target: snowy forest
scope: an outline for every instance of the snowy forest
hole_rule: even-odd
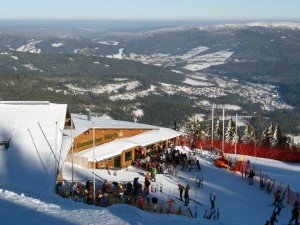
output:
[[[216,122],[210,121],[200,121],[199,119],[195,119],[190,122],[186,122],[182,130],[186,139],[191,139],[210,140],[219,141],[232,144],[233,145],[239,143],[249,145],[254,145],[267,147],[274,148],[284,149],[288,149],[292,147],[296,147],[294,143],[292,138],[285,134],[283,132],[279,124],[275,124],[271,122],[267,127],[263,128],[261,134],[249,123],[238,126],[236,121],[232,118],[228,120],[217,120]],[[173,129],[177,129],[176,125],[175,123]]]

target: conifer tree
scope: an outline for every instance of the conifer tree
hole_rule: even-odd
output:
[[[194,122],[193,127],[194,133],[196,138],[201,138],[202,133],[201,124],[200,120],[198,119],[195,120],[194,118]]]
[[[278,144],[279,145],[281,145],[286,144],[287,138],[285,135],[283,135],[281,128],[278,124],[276,124],[274,133],[273,137],[273,141],[274,141],[272,144],[272,146],[274,146]]]
[[[275,125],[274,127],[273,123],[271,123],[268,129],[268,134],[267,132],[268,136],[269,142],[271,144],[276,141],[274,139]]]
[[[225,142],[234,144],[236,140],[237,142],[237,137],[234,135],[238,135],[236,133],[236,126],[235,122],[231,118],[228,123],[227,129],[225,133]]]
[[[188,138],[190,135],[190,125],[191,127],[190,123],[186,122],[185,121],[184,130],[183,132],[185,137]]]
[[[252,126],[248,123],[245,127],[244,135],[242,139],[243,143],[248,144],[253,144],[256,140],[257,142],[257,135]]]
[[[212,136],[211,122],[210,124],[209,121],[207,125],[206,124],[205,134],[205,138],[206,140],[210,140]]]
[[[217,120],[215,129],[214,134],[216,140],[221,140],[223,135],[223,125],[221,121],[219,120]]]
[[[270,136],[269,138],[268,128],[265,128],[263,132],[262,131],[261,143],[265,146],[269,145],[270,143]]]

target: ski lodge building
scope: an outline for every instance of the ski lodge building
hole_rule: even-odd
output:
[[[156,149],[160,144],[166,147],[170,144],[178,145],[178,138],[181,133],[171,129],[137,123],[92,117],[90,111],[85,115],[71,114],[68,109],[66,104],[56,104],[45,101],[35,101],[31,102],[15,101],[0,101],[0,185],[5,188],[6,184],[14,183],[16,187],[21,187],[28,190],[46,189],[40,183],[46,184],[48,189],[55,190],[55,182],[57,178],[57,173],[65,162],[71,162],[85,168],[101,168],[105,167],[114,168],[123,168],[130,165],[135,161],[135,157],[138,152],[142,150],[146,150],[149,146]],[[29,175],[24,177],[24,173]],[[53,179],[53,183],[48,181]]]
[[[92,117],[89,115],[78,115],[72,114],[72,120],[74,128],[72,131],[74,140],[73,145],[68,154],[66,161],[75,163],[86,168],[101,168],[105,167],[114,168],[123,168],[130,165],[135,161],[135,157],[140,150],[146,153],[147,147],[151,146],[153,148],[157,149],[159,145],[169,146],[169,144],[177,145],[180,133],[171,129],[137,123]],[[66,133],[71,136],[71,130],[67,130]]]

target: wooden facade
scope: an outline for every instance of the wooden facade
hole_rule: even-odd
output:
[[[98,146],[111,141],[121,138],[131,137],[145,132],[150,131],[150,129],[108,129],[90,128],[75,138],[73,144],[73,153],[75,154],[82,151],[93,147],[93,145]],[[131,165],[134,160],[134,148],[124,150],[121,155],[117,155],[113,157],[96,162],[95,168],[123,168],[127,166]],[[84,167],[88,166],[88,168],[94,168],[94,162],[87,162],[86,164],[86,160],[77,159],[81,157],[75,157],[75,164],[77,163]],[[68,156],[66,161],[71,162],[71,158],[72,150],[70,149]],[[93,136],[95,137],[94,142],[93,141]]]
[[[145,132],[150,131],[150,129],[110,129],[90,128],[74,138],[73,149],[73,153],[75,154],[82,151],[94,146],[98,146],[111,141],[121,138],[131,137]],[[135,160],[135,150],[141,146],[137,146],[132,148],[124,150],[120,155],[116,155],[112,157],[96,162],[95,168],[99,169],[102,168],[124,168],[131,165]],[[94,168],[94,163],[89,161],[87,163],[87,159],[77,156],[74,162],[76,165],[77,163],[84,167]],[[72,150],[70,149],[68,156],[66,161],[71,162],[72,158]],[[165,140],[165,145],[168,146],[168,140]],[[178,144],[177,140],[174,144]],[[92,140],[94,136],[94,141]],[[157,147],[157,144],[154,145]]]

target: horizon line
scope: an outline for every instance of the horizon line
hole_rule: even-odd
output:
[[[131,18],[125,19],[120,18],[118,19],[103,19],[97,18],[99,19],[77,18],[0,18],[0,20],[10,20],[17,21],[15,20],[30,21],[36,21],[51,20],[55,21],[59,20],[70,21],[281,21],[285,20],[294,21],[299,21],[300,23],[300,18],[293,18],[295,19],[289,18],[231,18],[221,19],[213,18],[193,19],[129,19]]]

